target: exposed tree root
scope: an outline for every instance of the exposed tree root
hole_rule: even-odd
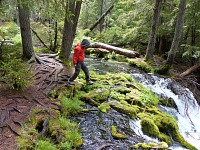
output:
[[[44,136],[46,134],[48,127],[49,121],[49,117],[47,117],[44,122],[43,124],[43,128],[41,132],[40,131],[40,136]]]
[[[35,63],[32,67],[33,70],[36,71],[35,74],[35,79],[37,79],[37,82],[34,84],[38,86],[38,91],[43,91],[47,96],[57,85],[57,84],[68,80],[69,76],[60,75],[63,70],[63,65],[61,61],[56,57],[59,57],[55,54],[36,54],[35,57],[36,55],[39,61],[43,63]],[[44,75],[45,73],[45,77]]]

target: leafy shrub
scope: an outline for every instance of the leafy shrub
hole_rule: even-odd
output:
[[[7,23],[3,23],[5,24],[1,26],[0,31],[0,35],[1,33],[0,37],[7,39],[11,39],[16,36],[16,35],[20,33],[19,31],[19,27],[13,22],[5,22]]]
[[[187,44],[183,44],[182,47],[184,47],[185,52],[182,54],[182,57],[187,58],[194,58],[196,60],[200,60],[200,47],[188,45]]]
[[[0,82],[5,83],[12,89],[23,90],[28,87],[28,86],[33,80],[31,78],[32,73],[28,70],[27,69],[27,65],[23,63],[22,63],[20,59],[12,58],[13,59],[9,59],[9,61],[3,62],[1,62],[0,69]]]
[[[15,35],[12,39],[14,44],[18,46],[21,46],[22,45],[21,36],[22,35],[19,34]]]

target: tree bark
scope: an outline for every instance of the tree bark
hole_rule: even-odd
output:
[[[2,47],[5,41],[5,39],[1,41],[0,46],[0,62],[2,59],[2,54],[3,56]]]
[[[178,76],[183,77],[184,77],[190,74],[200,68],[200,63],[198,64],[196,64],[185,71]]]
[[[22,42],[23,52],[23,56],[26,58],[30,59],[34,53],[32,42],[31,30],[30,27],[29,10],[25,3],[25,0],[18,0],[18,5],[19,17],[20,27]]]
[[[148,46],[146,52],[145,59],[152,59],[153,57],[153,55],[155,47],[156,37],[158,25],[159,24],[160,14],[162,2],[162,0],[156,0],[154,10],[153,22],[152,24],[150,38],[148,44]]]
[[[102,32],[103,31],[103,27],[104,19],[102,19],[99,24],[99,31]],[[104,0],[101,0],[101,5],[100,14],[102,17],[103,13],[103,8]]]
[[[173,41],[168,55],[167,62],[165,63],[169,64],[173,64],[176,52],[178,48],[181,37],[181,34],[184,22],[184,14],[186,6],[186,0],[181,0],[180,2],[178,15],[176,24],[174,36]]]
[[[80,12],[82,1],[83,0],[75,2],[76,1],[71,2],[67,1],[66,4],[66,8],[65,19],[63,33],[62,43],[61,50],[60,58],[63,59],[69,59],[70,53],[71,55],[71,50],[76,31],[77,25],[78,20]],[[69,18],[69,13],[69,12],[73,13],[72,14],[71,13]]]
[[[106,12],[90,27],[90,31],[91,31],[102,21],[109,12],[113,9],[114,5],[110,6]]]
[[[123,55],[131,58],[138,57],[140,56],[138,52],[124,49],[117,47],[116,47],[106,44],[98,42],[94,42],[96,43],[92,43],[91,46],[93,48],[102,48],[107,50],[111,52],[115,52],[115,53]]]

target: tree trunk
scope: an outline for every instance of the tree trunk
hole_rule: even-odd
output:
[[[188,69],[179,75],[180,77],[184,77],[190,74],[196,70],[200,68],[200,63],[198,64],[197,64]]]
[[[105,49],[111,52],[115,52],[115,53],[123,55],[131,58],[138,57],[140,56],[138,52],[133,51],[124,49],[117,47],[116,47],[106,44],[98,42],[94,42],[96,43],[92,43],[91,46],[93,48],[98,48]]]
[[[103,27],[104,19],[102,19],[99,24],[99,31],[102,32],[103,31]],[[104,0],[101,0],[101,5],[100,14],[102,17],[103,13],[103,8]]]
[[[2,54],[3,56],[2,47],[5,41],[5,39],[1,41],[0,46],[0,62],[2,59]]]
[[[54,52],[56,52],[57,46],[58,30],[58,24],[56,19],[54,27],[55,36],[54,34],[54,42],[52,50]]]
[[[18,0],[18,6],[19,16],[20,28],[22,41],[23,51],[23,56],[26,58],[30,59],[34,54],[33,46],[32,43],[32,39],[30,26],[29,11],[28,6],[27,8],[24,0]]]
[[[114,5],[110,6],[106,12],[90,27],[90,31],[91,31],[102,21],[109,12],[113,9]]]
[[[181,0],[180,2],[178,15],[176,24],[174,36],[172,44],[168,55],[167,62],[169,64],[173,64],[176,52],[178,48],[181,37],[181,34],[184,22],[184,14],[186,6],[186,0]]]
[[[71,2],[67,1],[66,4],[66,10],[64,26],[63,33],[62,43],[61,50],[60,58],[63,59],[69,59],[70,53],[71,55],[71,50],[76,31],[77,25],[78,20],[80,12],[82,1],[83,0],[76,2],[75,1]],[[69,16],[69,12],[71,12],[73,15],[70,14],[70,18]]]
[[[148,46],[146,52],[145,59],[152,59],[153,57],[153,55],[155,47],[156,38],[157,30],[159,22],[161,8],[162,2],[162,0],[156,0],[154,10],[153,23],[151,29],[150,40],[149,38]]]

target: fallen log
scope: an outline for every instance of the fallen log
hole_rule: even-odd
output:
[[[184,77],[190,74],[196,70],[200,68],[200,63],[196,64],[185,71],[178,76],[180,77]]]
[[[99,48],[108,50],[110,52],[115,52],[115,53],[123,55],[127,57],[132,58],[139,57],[140,55],[138,52],[130,50],[124,49],[117,47],[102,43],[98,42],[93,43],[91,44],[91,48]]]

